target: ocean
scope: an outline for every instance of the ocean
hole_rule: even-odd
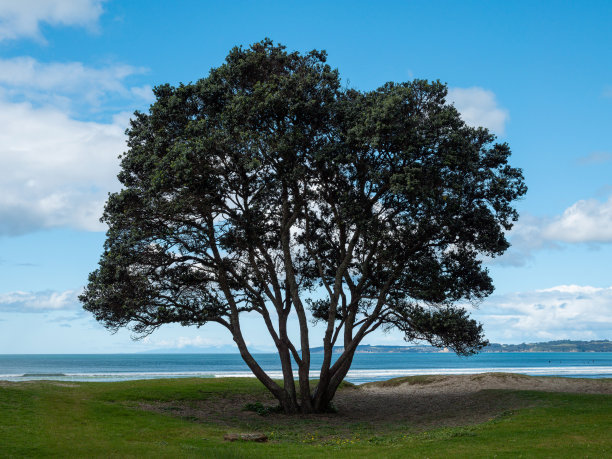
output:
[[[238,354],[100,354],[46,355],[0,355],[0,380],[13,381],[40,380],[75,381],[117,381],[141,379],[196,377],[208,378],[223,377],[248,377],[253,376]],[[469,357],[459,357],[451,353],[364,353],[356,354],[346,380],[355,384],[413,375],[458,374],[472,374],[488,372],[507,372],[541,376],[556,376],[590,378],[612,378],[612,353],[484,353]],[[255,354],[256,358],[262,367],[274,378],[282,378],[279,358],[274,354]],[[316,378],[322,359],[322,354],[312,354],[312,377]]]

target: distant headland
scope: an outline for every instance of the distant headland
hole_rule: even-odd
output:
[[[514,344],[507,344],[491,343],[481,351],[486,353],[497,352],[612,352],[612,341],[606,340],[580,341],[562,340],[545,342]],[[427,345],[397,346],[375,345],[360,345],[357,349],[356,353],[421,353],[444,352],[453,352],[445,348],[437,348]],[[323,347],[311,348],[311,353],[323,353]],[[334,346],[334,352],[343,352],[343,346]]]

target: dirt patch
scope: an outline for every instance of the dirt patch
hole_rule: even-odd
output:
[[[366,384],[339,390],[333,402],[338,413],[311,415],[287,416],[283,414],[272,413],[265,417],[244,409],[246,404],[258,402],[271,407],[277,403],[271,395],[257,396],[235,396],[203,401],[142,403],[137,405],[142,409],[163,413],[199,422],[210,422],[230,428],[251,427],[260,429],[291,428],[317,429],[326,427],[350,431],[350,425],[361,425],[376,429],[396,425],[414,431],[435,427],[445,427],[475,424],[495,418],[509,411],[525,407],[534,402],[508,390],[527,390],[584,393],[612,393],[612,380],[601,380],[543,377],[532,377],[516,374],[489,373],[474,375],[453,375],[399,378],[395,380]]]
[[[360,388],[356,390],[347,389],[338,392],[333,402],[336,413],[288,416],[281,413],[271,413],[266,416],[261,416],[254,412],[243,410],[246,404],[258,401],[268,406],[276,406],[276,400],[271,397],[248,398],[238,397],[201,401],[140,403],[139,408],[182,418],[197,422],[211,422],[229,429],[253,429],[258,430],[293,429],[296,433],[316,431],[332,428],[339,434],[350,434],[353,426],[357,425],[374,430],[402,430],[419,431],[434,427],[446,427],[475,424],[489,420],[509,411],[528,406],[530,402],[510,392],[480,391],[468,394],[454,393],[416,393],[385,389]]]
[[[604,380],[540,377],[502,373],[487,373],[475,375],[451,375],[399,378],[395,380],[365,384],[353,393],[346,391],[339,392],[335,400],[339,409],[349,419],[369,419],[373,422],[380,422],[389,419],[396,421],[402,420],[422,425],[462,425],[480,422],[495,417],[504,412],[526,406],[528,402],[518,394],[504,391],[527,390],[554,392],[587,393],[612,393],[612,380]]]

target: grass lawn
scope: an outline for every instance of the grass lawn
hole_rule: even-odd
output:
[[[338,427],[314,416],[287,418],[284,414],[265,419],[255,414],[223,421],[186,416],[179,408],[205,402],[219,403],[240,397],[268,400],[265,390],[255,379],[197,379],[193,378],[105,383],[72,383],[44,382],[0,383],[0,457],[219,457],[223,458],[314,457],[375,457],[379,458],[430,457],[542,457],[595,458],[612,457],[612,395],[553,393],[527,391],[511,393],[512,397],[520,399],[526,407],[501,413],[485,423],[423,430],[406,423],[371,424],[363,421]],[[223,439],[225,433],[263,432],[271,439],[266,443],[228,442]],[[487,397],[508,396],[508,391],[488,391]]]

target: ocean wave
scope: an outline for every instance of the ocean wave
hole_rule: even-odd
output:
[[[67,375],[63,373],[62,373],[26,373],[21,376],[23,377],[63,377]]]
[[[354,369],[349,371],[345,379],[351,382],[359,383],[389,379],[397,377],[423,375],[464,375],[501,372],[506,373],[516,373],[537,376],[596,377],[612,377],[612,366],[565,366],[543,367],[520,367],[488,367],[454,368],[366,369]],[[82,381],[119,381],[143,379],[174,378],[186,378],[190,377],[209,378],[236,377],[254,377],[253,373],[247,370],[229,371],[192,371],[116,372],[38,373],[0,374],[0,380],[16,381],[37,380]],[[266,373],[274,379],[282,379],[282,371],[274,370]],[[313,379],[318,378],[318,372],[314,371],[310,374]]]
[[[428,375],[452,375],[473,374],[488,373],[492,372],[515,373],[534,375],[559,375],[608,374],[612,375],[612,367],[608,366],[558,366],[556,367],[481,367],[469,368],[405,369],[357,370],[349,370],[347,377],[351,376],[390,377],[394,375],[405,376]]]
[[[370,379],[375,380],[388,379],[396,377],[424,375],[465,375],[487,373],[516,373],[536,376],[541,375],[551,376],[586,375],[608,375],[612,376],[612,367],[602,366],[595,366],[591,367],[581,366],[576,366],[572,367],[493,367],[485,368],[481,367],[475,368],[405,369],[361,369],[349,370],[346,379],[350,381],[352,379]],[[255,377],[250,371],[229,371],[227,372],[214,372],[214,377]],[[282,371],[272,371],[267,374],[273,378],[282,378]],[[310,374],[313,379],[318,378],[318,373],[314,372]]]
[[[30,373],[8,374],[0,374],[0,380],[16,381],[37,380],[54,380],[87,381],[115,381],[145,379],[168,378],[184,378],[191,377],[214,378],[214,374],[210,372],[196,371],[168,372],[158,371],[156,372],[102,372],[80,373]]]

